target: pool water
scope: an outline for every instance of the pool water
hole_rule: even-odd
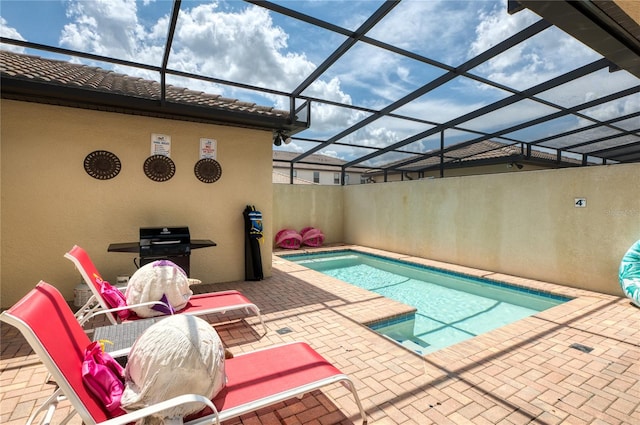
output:
[[[565,297],[531,291],[502,283],[453,273],[400,261],[352,251],[340,251],[329,253],[290,255],[282,256],[288,260],[416,308],[416,314],[387,323],[376,324],[370,328],[421,354],[427,354],[505,325],[568,301]]]

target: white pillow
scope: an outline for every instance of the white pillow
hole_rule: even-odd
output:
[[[127,304],[139,317],[150,317],[168,314],[168,312],[159,310],[153,306],[147,306],[135,307],[136,304],[152,301],[160,301],[164,296],[176,312],[183,309],[193,294],[189,287],[189,279],[185,272],[173,262],[166,260],[157,260],[141,267],[132,275],[128,283],[125,295]]]
[[[191,315],[182,314],[168,317],[157,322],[140,335],[132,347],[125,370],[125,389],[121,398],[122,408],[126,411],[132,411],[184,394],[199,394],[211,399],[222,390],[226,382],[224,363],[225,359],[223,344],[214,328],[204,320]],[[155,416],[138,421],[137,425],[145,425],[161,423],[180,423],[182,417],[202,410],[204,405],[196,403],[189,404],[164,410]]]

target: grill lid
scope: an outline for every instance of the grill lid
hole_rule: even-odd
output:
[[[176,227],[158,227],[140,228],[140,256],[182,255],[189,254],[190,250],[190,235],[188,227],[184,226]]]

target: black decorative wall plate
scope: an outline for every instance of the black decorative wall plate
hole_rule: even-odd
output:
[[[101,150],[97,150],[88,154],[85,158],[84,163],[84,169],[90,176],[100,180],[104,180],[111,179],[118,175],[121,169],[121,163],[118,157],[114,154],[110,152]]]
[[[152,155],[145,160],[143,167],[145,175],[151,180],[159,182],[167,181],[173,177],[175,173],[175,164],[170,158],[164,155]]]
[[[199,180],[205,183],[212,183],[218,180],[221,176],[222,171],[219,163],[215,160],[211,158],[203,158],[196,162],[194,169],[194,173]]]

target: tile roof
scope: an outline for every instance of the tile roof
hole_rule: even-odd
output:
[[[272,175],[272,183],[283,184],[290,184],[290,176],[273,170]],[[298,184],[317,185],[317,183],[307,180],[295,177],[293,179],[293,184]]]
[[[334,157],[320,154],[311,154],[308,158],[313,160],[312,162],[316,163],[320,163],[330,165],[336,165],[340,166],[347,162]],[[289,161],[295,158],[301,154],[298,152],[293,152],[281,150],[274,150],[273,155],[273,160]]]
[[[328,170],[333,171],[340,170],[343,165],[346,164],[346,161],[330,156],[319,154],[312,154],[301,161],[294,163],[294,169]],[[290,162],[301,154],[298,152],[293,152],[278,150],[273,150],[273,164],[274,168],[290,168]],[[346,170],[356,172],[354,171],[362,172],[362,168],[351,167]]]
[[[480,161],[498,161],[502,162],[515,161],[542,161],[548,163],[553,162],[557,162],[557,155],[538,150],[531,149],[529,157],[521,144],[507,144],[490,140],[485,140],[458,149],[454,149],[445,153],[445,166],[448,167],[455,163],[462,164],[467,163],[471,166]],[[440,158],[437,154],[439,151],[433,151],[436,155],[413,163],[395,168],[393,163],[386,164],[384,168],[394,169],[398,169],[406,171],[415,171],[438,167],[440,163]],[[581,161],[563,157],[562,162],[562,166],[581,165]],[[407,161],[407,158],[395,163],[401,164]],[[370,170],[367,174],[379,172],[378,170]]]
[[[8,79],[39,83],[57,87],[89,90],[95,93],[119,94],[124,96],[147,100],[157,101],[161,100],[161,86],[159,82],[126,75],[96,67],[0,50],[0,75],[3,81],[3,97],[7,97],[5,91],[4,84]],[[239,112],[266,117],[281,118],[289,118],[289,111],[281,110],[275,108],[223,97],[219,95],[206,93],[185,88],[166,85],[166,101],[178,104],[220,109],[230,112]]]

